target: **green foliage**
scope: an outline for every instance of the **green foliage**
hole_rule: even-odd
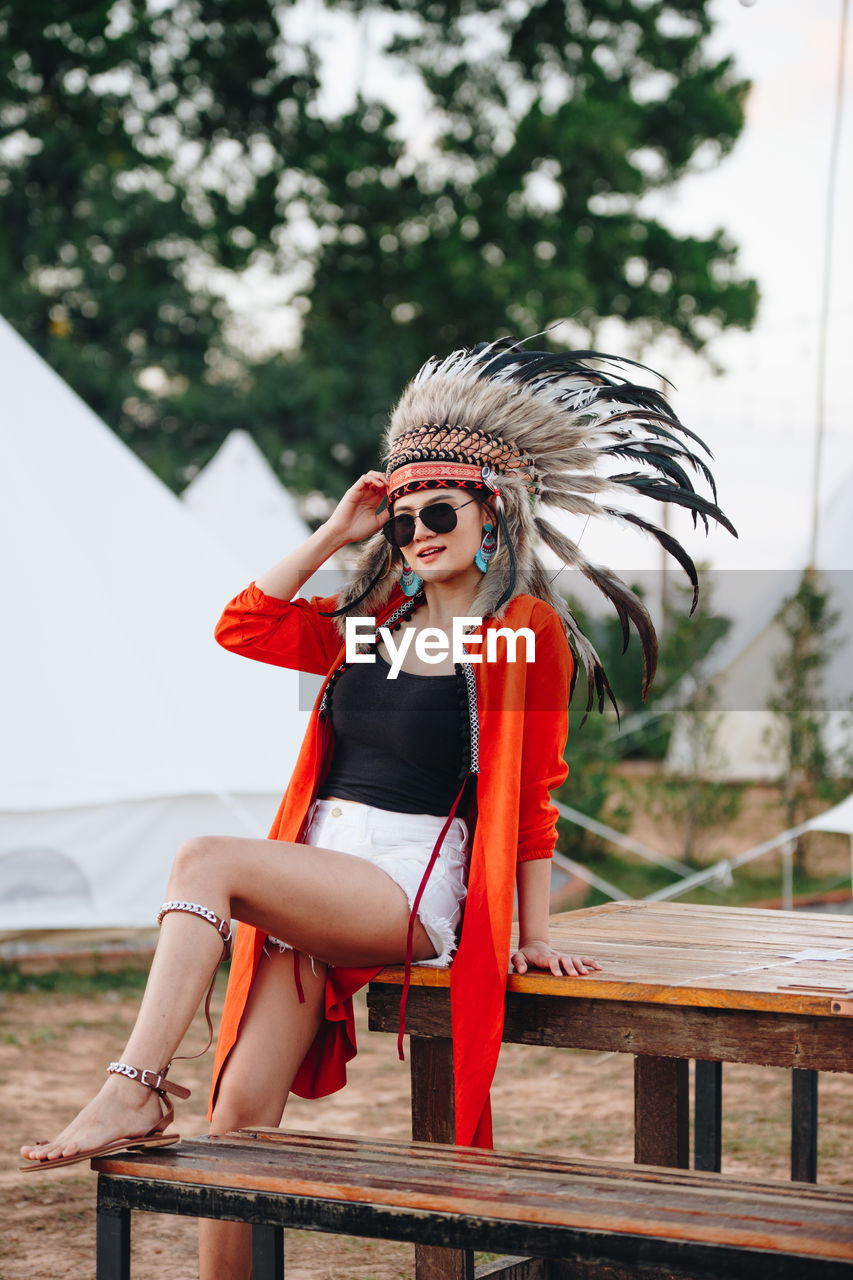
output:
[[[726,764],[718,744],[719,691],[708,673],[708,660],[715,647],[729,630],[730,620],[714,613],[710,574],[705,566],[699,566],[702,587],[695,612],[688,613],[690,590],[679,585],[664,603],[664,631],[660,653],[661,681],[655,691],[657,700],[667,706],[661,718],[660,756],[666,754],[673,731],[677,727],[681,759],[675,769],[647,780],[642,799],[643,806],[662,826],[677,834],[680,860],[696,863],[698,853],[741,811],[745,786],[717,780],[714,775]]]
[[[618,830],[628,830],[631,812],[620,803],[618,793],[626,790],[615,773],[615,767],[626,753],[615,711],[608,703],[604,715],[599,715],[596,709],[584,716],[586,697],[586,674],[581,668],[571,707],[570,728],[565,756],[570,773],[557,798],[590,817],[603,820]],[[640,696],[643,674],[640,647],[635,640],[623,654],[622,629],[615,614],[591,616],[574,600],[572,607],[574,615],[594,645],[602,661],[623,718],[641,705]],[[581,828],[564,822],[559,827],[558,849],[569,856],[589,862],[600,856],[606,842]]]
[[[97,969],[93,972],[81,972],[58,963],[57,968],[31,974],[15,962],[0,962],[0,993],[48,993],[89,997],[95,994],[109,992],[141,992],[147,980],[147,970],[140,968],[128,968],[120,970]]]
[[[60,7],[42,0],[24,5],[0,1],[0,209],[0,309],[89,403],[152,465],[176,482],[179,464],[193,458],[216,422],[217,383],[229,380],[222,332],[228,309],[216,290],[215,271],[241,271],[274,242],[283,212],[276,190],[286,156],[298,161],[310,148],[305,111],[318,86],[308,50],[282,50],[275,13],[266,0],[178,0],[167,7],[130,0],[72,0]]]
[[[614,615],[587,619],[579,609],[574,610],[601,657],[619,705],[622,725],[617,724],[615,715],[591,715],[581,727],[579,714],[575,717],[566,752],[571,771],[560,798],[591,817],[602,817],[617,829],[628,830],[632,811],[641,805],[665,825],[678,831],[681,856],[688,861],[698,854],[704,835],[733,820],[740,810],[744,788],[703,778],[718,764],[715,729],[716,691],[706,675],[707,658],[731,625],[728,619],[715,614],[706,567],[698,566],[703,581],[696,610],[688,613],[692,592],[679,584],[669,591],[664,605],[657,674],[646,707],[641,700],[643,673],[641,649],[634,637],[623,654],[621,626]],[[640,787],[616,776],[615,767],[623,758],[661,759],[666,753],[675,717],[680,719],[682,732],[691,748],[690,757],[679,774],[646,779]],[[567,828],[560,836],[560,848],[572,857],[602,850],[602,842],[579,830]]]
[[[783,899],[784,888],[778,862],[760,860],[739,868],[736,875],[724,881],[717,880],[698,886],[678,898],[679,902],[724,906],[743,906],[778,903]],[[640,899],[673,883],[673,874],[666,869],[610,849],[595,855],[595,872],[619,888],[630,897]],[[820,875],[809,875],[805,868],[794,868],[792,890],[794,898],[819,898],[849,886],[849,871],[830,870]],[[592,888],[583,905],[594,906],[609,900],[601,891]]]
[[[676,832],[678,839],[678,859],[690,865],[699,865],[699,855],[705,852],[722,829],[737,818],[741,810],[746,789],[746,783],[719,782],[683,770],[673,774],[661,774],[645,781],[642,803],[663,830]]]
[[[624,755],[657,758],[666,754],[674,706],[683,707],[686,700],[707,700],[713,697],[704,678],[704,665],[712,650],[730,629],[730,620],[714,612],[710,576],[707,565],[698,564],[701,587],[696,609],[691,614],[692,590],[679,578],[667,577],[668,584],[658,634],[658,661],[653,683],[646,704],[641,700],[644,670],[641,646],[633,632],[624,650],[621,626],[615,614],[610,610],[603,616],[587,617],[581,612],[576,612],[604,664],[625,726],[640,720],[643,729],[639,733],[629,732],[624,743]],[[640,598],[644,599],[644,588],[633,583],[632,588]]]
[[[813,569],[806,571],[796,592],[784,601],[777,618],[785,637],[785,647],[774,665],[775,687],[766,707],[776,716],[776,728],[770,731],[771,744],[783,762],[779,780],[789,829],[805,821],[827,803],[838,803],[849,791],[847,779],[853,772],[850,748],[846,758],[833,766],[825,740],[831,705],[823,680],[828,662],[844,640],[838,633],[841,617]],[[802,838],[796,842],[796,862],[801,866],[806,853]]]
[[[75,961],[57,957],[55,967],[31,972],[26,961],[0,961],[0,994],[41,993],[88,997],[106,993],[137,993],[143,990],[147,982],[150,957],[141,952],[138,963],[121,968],[115,968],[95,950],[91,953],[81,952]],[[224,962],[217,974],[217,984],[224,984],[230,971],[230,960]]]
[[[629,816],[612,803],[619,784],[613,770],[620,757],[614,722],[609,716],[601,716],[593,712],[580,724],[582,717],[580,710],[576,712],[573,705],[565,758],[569,766],[569,776],[556,797],[589,817],[599,819],[620,830],[627,829]],[[602,840],[573,823],[563,822],[558,829],[558,849],[569,857],[588,862],[597,855],[604,846]],[[580,690],[577,696],[580,704]]]
[[[641,344],[665,329],[698,351],[724,325],[752,323],[756,285],[737,276],[735,248],[722,230],[704,239],[674,234],[640,202],[728,152],[742,127],[745,86],[727,59],[708,57],[711,17],[701,0],[523,0],[519,3],[334,3],[326,6],[388,32],[383,64],[424,96],[423,126],[416,141],[406,140],[378,80],[338,114],[321,113],[319,41],[291,35],[293,6],[283,0],[71,0],[63,6],[0,2],[0,310],[131,446],[174,486],[207,460],[231,426],[246,425],[291,485],[337,493],[376,457],[381,425],[401,386],[427,354],[505,332],[531,333],[570,316],[560,339],[587,341],[605,316],[620,316]],[[261,360],[249,336],[235,329],[227,298],[241,280],[277,279],[303,321],[300,346]]]

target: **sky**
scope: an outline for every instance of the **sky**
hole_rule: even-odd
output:
[[[683,421],[707,440],[713,451],[721,504],[740,532],[737,542],[724,530],[696,538],[687,519],[675,512],[669,525],[695,555],[720,569],[775,570],[806,566],[811,535],[817,411],[818,349],[826,236],[827,196],[843,0],[710,0],[716,24],[711,51],[734,56],[739,74],[754,83],[747,103],[745,127],[732,153],[714,169],[689,178],[659,200],[653,211],[681,234],[705,234],[724,227],[740,247],[739,269],[758,280],[762,298],[757,322],[750,331],[732,330],[712,342],[710,353],[723,374],[712,374],[707,363],[666,342],[646,353],[646,360],[674,384],[673,403]],[[846,40],[846,88],[834,208],[835,226],[825,385],[824,442],[818,489],[822,510],[847,480],[853,505],[853,432],[846,395],[847,352],[853,339],[853,243],[846,228],[853,226],[853,35]],[[328,25],[325,47],[329,108],[354,95],[360,83],[374,84],[389,73],[374,49],[382,33],[376,15],[354,26],[342,40],[340,26]],[[619,531],[611,538],[597,520],[581,532],[584,553],[624,571],[658,569],[661,553],[651,541]],[[385,87],[408,136],[424,125],[424,107],[416,88],[399,78]],[[330,21],[318,0],[305,0],[292,14],[316,35]],[[618,350],[618,334],[611,343],[606,324],[598,340],[602,350]],[[853,567],[853,552],[831,556],[833,568]]]
[[[826,235],[827,192],[843,0],[758,0],[747,6],[736,0],[715,0],[711,7],[718,24],[713,47],[734,54],[741,73],[753,81],[744,130],[732,153],[713,171],[687,180],[668,198],[664,216],[678,231],[709,232],[723,224],[739,245],[742,271],[757,278],[762,292],[759,316],[752,331],[733,330],[715,341],[711,351],[725,372],[715,377],[694,356],[660,353],[660,366],[677,388],[673,400],[682,420],[706,439],[713,449],[721,503],[740,531],[737,542],[722,530],[690,547],[724,569],[773,569],[805,566],[810,538],[817,413],[818,349]],[[822,508],[847,483],[853,509],[853,431],[849,401],[849,353],[853,336],[853,117],[853,39],[848,31],[845,54],[846,87],[837,178],[825,388],[824,447],[819,481]],[[831,568],[853,568],[853,547],[841,557],[834,551]]]

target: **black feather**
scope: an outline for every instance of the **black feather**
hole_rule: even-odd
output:
[[[517,577],[517,567],[514,546],[507,523],[502,502],[498,499],[496,506],[498,521],[509,555],[510,565],[509,582],[495,607],[495,612],[499,611],[513,596],[515,589]]]
[[[683,435],[691,439],[701,446],[710,458],[714,455],[704,440],[682,423],[658,393],[653,393],[660,401],[663,411],[645,412],[641,419],[651,433],[664,435],[684,447],[678,436],[665,429],[661,424],[665,423]],[[605,425],[609,426],[626,420],[636,422],[638,416],[635,409],[631,411],[624,411],[612,414],[607,420]],[[596,394],[595,400],[603,399],[601,395]],[[638,408],[643,406],[638,399]],[[621,396],[617,403],[623,403]]]
[[[642,445],[633,446],[621,444],[601,450],[606,454],[635,460],[654,469],[676,481],[687,491],[695,492],[695,488],[686,471],[674,457],[659,446],[653,451]]]
[[[664,530],[644,520],[633,513],[614,508],[604,507],[603,510],[610,516],[631,523],[653,536],[666,551],[681,565],[688,577],[693,588],[692,602],[689,612],[693,613],[698,603],[699,589],[698,575],[694,561],[677,540]]]
[[[647,696],[657,668],[658,648],[657,636],[649,613],[637,596],[622,581],[609,571],[602,569],[587,562],[588,568],[581,567],[583,573],[611,602],[619,615],[624,637],[626,629],[626,619],[630,618],[639,636],[643,655],[644,675],[642,690],[643,701]]]
[[[656,670],[658,650],[657,638],[650,615],[640,599],[612,572],[589,562],[574,544],[546,521],[537,517],[534,524],[540,537],[565,564],[578,568],[585,577],[594,584],[611,603],[619,616],[624,641],[628,622],[633,624],[640,640],[643,654],[644,670],[642,697],[646,698]]]
[[[698,514],[707,530],[709,517],[721,525],[737,538],[737,532],[732,524],[718,506],[694,492],[688,492],[668,482],[654,479],[639,473],[627,473],[610,477],[613,482],[644,494],[658,501],[669,502],[688,508],[694,513],[694,523]]]
[[[664,443],[657,435],[653,441],[645,441],[640,445],[656,454],[663,454],[668,457],[682,462],[693,467],[707,482],[712,492],[715,502],[717,498],[717,490],[713,475],[703,459],[699,457],[686,448]]]
[[[653,388],[643,387],[636,388],[625,379],[596,368],[590,368],[586,361],[598,361],[617,367],[630,366],[657,377],[661,376],[643,364],[626,357],[620,357],[595,351],[548,352],[527,350],[514,338],[506,338],[490,344],[480,344],[471,350],[481,357],[482,377],[490,378],[509,370],[514,370],[513,376],[520,382],[529,382],[541,376],[544,382],[565,376],[582,375],[590,380],[612,388],[625,388],[628,394],[635,390],[663,399]]]

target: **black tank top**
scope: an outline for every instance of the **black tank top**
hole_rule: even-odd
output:
[[[428,676],[399,672],[396,679],[389,679],[389,664],[377,653],[375,663],[351,664],[335,684],[330,710],[336,745],[331,769],[321,789],[321,797],[333,796],[392,811],[447,816],[459,790],[464,736],[468,734],[466,697],[462,677],[455,675]]]

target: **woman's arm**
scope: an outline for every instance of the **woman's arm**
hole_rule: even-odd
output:
[[[378,471],[364,474],[346,493],[331,516],[303,545],[261,576],[227,605],[216,627],[215,638],[224,648],[255,660],[315,674],[326,674],[341,646],[341,638],[334,621],[323,613],[335,607],[335,599],[292,600],[305,581],[339,548],[376,532],[387,519],[387,513],[377,514],[377,509],[386,493],[384,477]]]
[[[554,949],[550,944],[549,911],[551,861],[545,857],[518,863],[516,880],[518,896],[519,948],[512,957],[512,963],[516,972],[525,974],[530,966],[551,971],[555,975],[579,976],[602,967],[596,960],[586,956],[570,955]]]
[[[387,520],[387,512],[377,516],[376,510],[386,495],[386,483],[383,475],[376,470],[365,474],[346,492],[333,513],[298,549],[290,553],[269,570],[255,580],[257,586],[267,597],[288,601],[292,599],[304,583],[336,552],[349,543],[359,541],[375,533]]]
[[[328,529],[328,522],[319,527],[301,546],[284,557],[271,568],[255,579],[256,585],[268,597],[285,601],[290,601],[310,577],[338,551],[345,545],[346,539],[342,540]]]

